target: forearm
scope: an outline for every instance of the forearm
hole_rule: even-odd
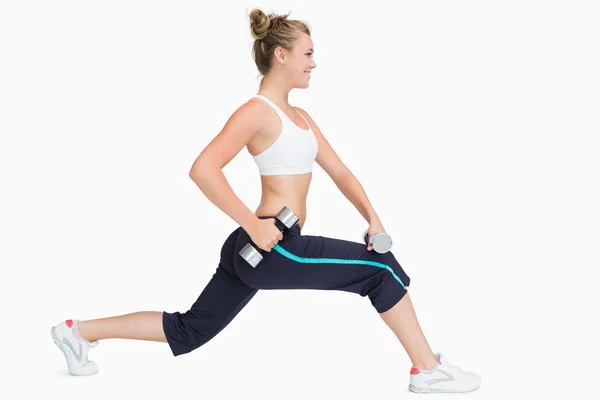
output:
[[[349,171],[346,174],[335,180],[335,183],[343,194],[356,208],[369,224],[375,222],[379,221],[379,218],[371,204],[362,186],[356,177]]]
[[[258,220],[257,216],[244,204],[234,192],[225,177],[221,169],[216,168],[212,169],[208,167],[197,168],[199,172],[190,171],[190,177],[196,184],[202,192],[210,201],[242,227],[246,232]]]

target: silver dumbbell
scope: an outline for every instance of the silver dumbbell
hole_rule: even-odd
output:
[[[392,245],[392,240],[390,236],[386,233],[381,232],[374,235],[369,238],[369,242],[367,242],[368,228],[363,234],[363,241],[368,244],[370,243],[373,249],[377,252],[382,254],[387,252],[391,249]]]
[[[277,214],[275,224],[278,229],[282,232],[293,227],[300,219],[288,208],[285,205]],[[262,261],[264,250],[255,248],[251,243],[247,243],[239,253],[251,266],[255,268]]]

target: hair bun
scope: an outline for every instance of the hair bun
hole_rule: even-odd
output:
[[[251,32],[254,38],[258,40],[262,39],[266,36],[271,20],[269,16],[264,13],[260,8],[254,8],[249,15],[251,26]]]

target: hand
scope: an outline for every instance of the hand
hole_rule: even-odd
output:
[[[371,237],[376,234],[379,233],[387,233],[379,220],[375,221],[372,221],[369,226],[368,231],[366,238],[367,243],[367,250],[370,251],[374,248],[372,246],[369,242]]]
[[[248,232],[247,232],[253,242],[261,249],[268,252],[281,240],[283,239],[283,233],[275,226],[276,218],[260,219],[257,218],[256,222]]]

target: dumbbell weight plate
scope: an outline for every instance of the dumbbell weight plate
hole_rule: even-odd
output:
[[[393,243],[391,237],[387,234],[382,232],[376,234],[370,238],[370,243],[375,251],[382,254],[388,252],[391,248]],[[366,244],[366,239],[368,232],[368,228],[363,234],[363,240]]]
[[[258,250],[253,247],[251,243],[247,243],[242,249],[239,253],[252,267],[256,268],[257,265],[262,261],[263,257]]]

